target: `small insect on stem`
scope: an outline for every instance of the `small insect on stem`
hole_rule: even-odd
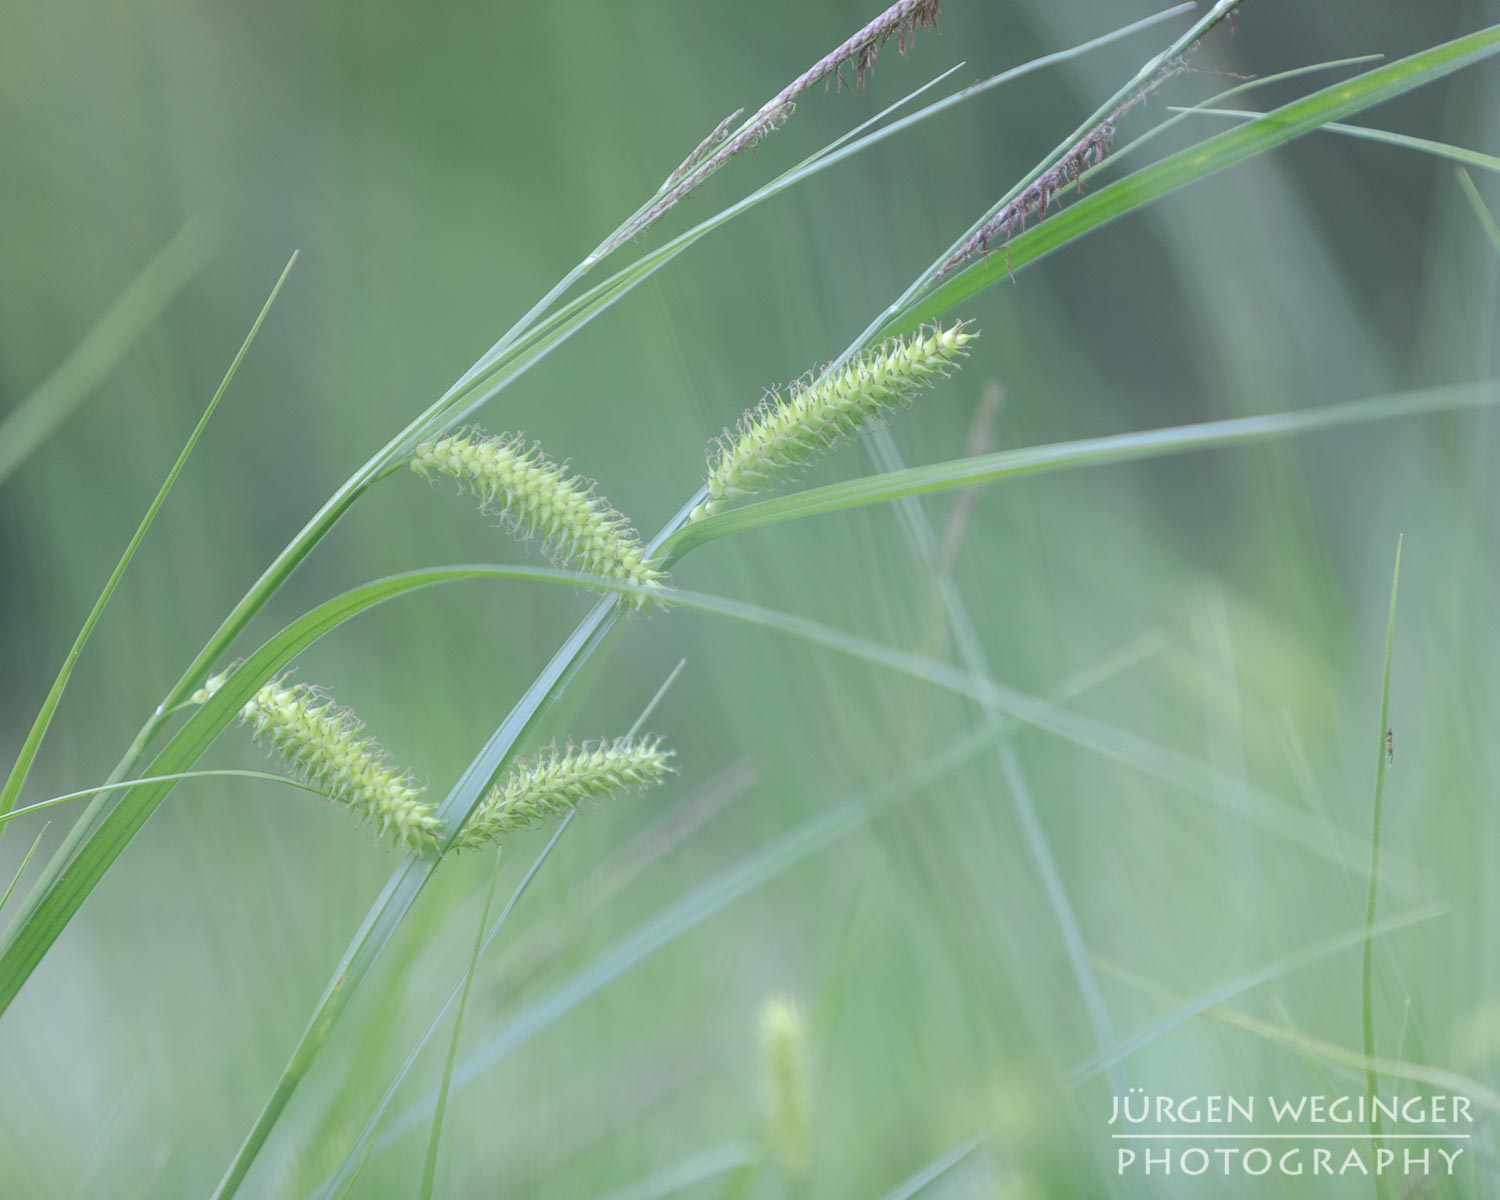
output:
[[[1387,728],[1384,735],[1384,744],[1385,748],[1386,764],[1389,769],[1393,765],[1394,753],[1393,747],[1394,746],[1393,729]]]

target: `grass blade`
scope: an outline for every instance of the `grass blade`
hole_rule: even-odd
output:
[[[1020,476],[1083,467],[1108,465],[1191,451],[1251,443],[1375,421],[1489,406],[1500,402],[1500,383],[1477,383],[1388,395],[1299,411],[1193,424],[998,452],[926,466],[902,469],[803,491],[725,511],[688,525],[664,544],[668,563],[710,540],[764,526],[892,500],[987,484]]]
[[[76,664],[125,572],[224,395],[280,292],[297,258],[295,252],[286,265],[230,365],[219,386],[169,471],[84,622],[37,715],[0,793],[0,814],[10,811],[14,806]],[[169,261],[173,263],[188,252],[179,249]],[[175,280],[183,269],[178,265],[170,278]],[[152,285],[160,290],[164,285],[159,281]]]
[[[885,1195],[882,1200],[910,1200],[964,1161],[993,1135],[989,1132],[983,1132],[972,1136],[934,1161],[924,1166]]]
[[[1473,209],[1482,229],[1493,248],[1500,254],[1500,227],[1484,202],[1467,171],[1460,167],[1456,172],[1460,185]]]
[[[24,874],[25,870],[46,832],[47,825],[44,825],[20,864],[12,880],[6,889],[4,895],[0,897],[0,910],[4,909],[21,878]]]
[[[18,809],[0,815],[0,824],[80,798],[153,783],[172,782],[198,778],[239,777],[284,784],[315,795],[326,798],[326,793],[311,785],[287,776],[251,770],[227,769],[180,772],[170,775],[118,781],[64,794]]]
[[[467,968],[463,978],[449,1049],[438,1091],[419,1193],[419,1200],[430,1200],[436,1175],[442,1127],[468,999],[485,937],[501,871],[502,848],[497,847],[490,882]]]
[[[283,1109],[318,1056],[349,1001],[367,977],[441,859],[418,860],[409,856],[396,870],[372,906],[333,975],[283,1073],[216,1190],[215,1197],[234,1195]],[[620,607],[614,596],[599,602],[559,650],[451,789],[438,812],[444,828],[456,834],[489,785],[510,760],[518,742],[543,714],[547,707],[576,676],[592,652],[605,640],[619,617]]]
[[[210,254],[213,238],[206,223],[196,218],[187,224],[160,250],[45,381],[0,420],[0,485],[87,399],[201,268]]]
[[[733,902],[788,870],[792,866],[863,824],[879,807],[916,788],[930,784],[974,757],[992,741],[989,730],[964,736],[871,793],[856,796],[832,806],[791,831],[774,838],[659,910],[657,914],[613,945],[583,971],[512,1020],[502,1030],[464,1058],[453,1079],[460,1089],[496,1062],[654,952],[687,933]],[[379,1145],[387,1145],[419,1125],[432,1110],[436,1095],[430,1092],[396,1117]]]
[[[1069,1085],[1076,1087],[1089,1080],[1190,1020],[1246,991],[1275,981],[1302,968],[1324,960],[1344,950],[1360,945],[1369,937],[1382,937],[1443,915],[1447,911],[1439,906],[1426,906],[1383,921],[1372,928],[1363,924],[1313,944],[1225,983],[1175,1010],[1139,1033],[1128,1038],[1106,1054],[1078,1066],[1069,1076]]]
[[[1050,217],[1007,243],[1006,252],[975,263],[899,309],[884,324],[876,336],[905,333],[946,313],[965,300],[1089,232],[1148,203],[1228,167],[1233,166],[1319,128],[1444,77],[1500,51],[1500,26],[1492,26],[1343,81],[1283,106],[1121,179]]]
[[[1378,897],[1384,785],[1392,747],[1389,719],[1390,678],[1402,542],[1398,537],[1390,595],[1387,634],[1383,672],[1379,730],[1377,737],[1377,758],[1372,821],[1371,858],[1362,969],[1362,1037],[1364,1054],[1370,1065],[1366,1069],[1366,1089],[1370,1104],[1370,1124],[1374,1146],[1377,1151],[1383,1146],[1381,1117],[1374,1103],[1378,1093],[1378,1079],[1373,1065],[1376,1055],[1373,984],[1374,929]]]
[[[1463,165],[1500,173],[1500,157],[1429,139],[1396,133],[1376,128],[1329,122],[1321,125],[1321,131],[1338,134],[1448,159]],[[1244,120],[1260,118],[1266,114],[1251,111],[1198,106],[1191,108],[1170,108],[1172,112],[1226,117]]]
[[[376,1135],[399,1087],[411,1070],[420,1051],[435,1034],[459,986],[455,984],[447,1000],[429,1024],[351,1147],[338,1175],[320,1193],[326,1197],[338,1196],[341,1187],[347,1187],[362,1163],[369,1155]],[[967,736],[929,761],[930,769],[939,773],[956,765],[982,750],[998,736],[1006,736],[1014,726],[992,726]],[[1138,659],[1136,652],[1112,656],[1091,670],[1069,680],[1058,697],[1061,702],[1068,702],[1125,669]],[[562,833],[562,825],[532,867],[531,874],[535,873]],[[639,956],[624,964],[621,970],[627,970],[653,949],[666,942],[652,942],[648,937],[644,943],[648,948]],[[507,915],[503,912],[486,939],[486,945],[497,936]],[[929,782],[938,776],[917,774],[911,780],[913,786]],[[733,866],[715,878],[721,880],[738,870]],[[709,883],[699,891],[711,895],[716,894]],[[823,819],[819,818],[801,828],[810,829]],[[670,934],[667,941],[686,930],[673,925],[680,932]],[[801,857],[784,860],[787,868]],[[836,838],[840,833],[834,832],[829,836]],[[838,829],[854,827],[838,825]],[[607,978],[596,985],[602,987]],[[402,1130],[412,1127],[404,1123]],[[402,1120],[411,1118],[409,1112]]]
[[[499,934],[531,883],[549,858],[577,815],[575,809],[565,816],[518,884],[494,925],[487,930],[489,905],[485,909],[476,956],[465,975],[453,988],[424,1033],[419,1037],[347,1153],[342,1164],[323,1194],[331,1198],[351,1186],[368,1157],[376,1134],[399,1089],[455,1000],[460,1003],[450,1054],[439,1094],[444,1105],[450,1085],[459,1027],[462,1023],[464,1006],[460,995],[466,995],[477,964],[477,955],[487,950]],[[682,659],[662,683],[628,730],[626,736],[635,737],[686,666]]]
[[[535,579],[540,568],[482,567],[440,567],[383,579],[352,590],[315,608],[268,640],[235,671],[216,694],[194,712],[153,761],[145,776],[161,782],[142,782],[130,788],[76,856],[61,868],[54,884],[8,928],[0,945],[0,1011],[7,1007],[44,954],[111,865],[168,794],[259,687],[309,645],[348,620],[387,600],[441,584],[478,579]],[[585,577],[546,570],[547,580],[582,587]]]
[[[389,599],[433,586],[469,580],[530,580],[628,594],[638,589],[613,581],[540,567],[451,566],[405,573],[356,588],[314,609],[264,643],[190,719],[156,758],[148,775],[168,781],[134,786],[32,912],[9,929],[0,950],[0,1010],[6,1007],[95,885],[175,785],[174,775],[188,771],[254,691],[308,645],[349,619]],[[720,597],[670,589],[672,604],[777,631],[912,677],[963,696],[1206,799],[1320,855],[1350,865],[1298,811],[1131,734],[1067,712],[1053,704],[944,664],[791,615]],[[609,633],[620,613],[615,596],[600,601],[536,680],[454,786],[438,812],[444,828],[454,837],[487,787],[508,762],[516,744]],[[323,1005],[342,1010],[441,859],[407,859],[388,883],[378,903],[325,994]],[[304,1073],[331,1028],[321,1007],[293,1061]],[[279,1097],[277,1111],[290,1095],[294,1082]]]

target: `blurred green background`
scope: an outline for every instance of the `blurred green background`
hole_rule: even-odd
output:
[[[1497,554],[1494,417],[1469,414],[999,486],[980,496],[953,567],[998,680],[1044,697],[1092,679],[1073,707],[1198,761],[1293,810],[1315,845],[1279,836],[1234,796],[1197,797],[1034,731],[1013,740],[1017,763],[1099,989],[1093,1021],[1014,788],[991,749],[918,786],[579,1000],[455,1094],[438,1188],[448,1195],[669,1195],[652,1178],[709,1174],[680,1195],[776,1194],[776,1175],[710,1169],[761,1155],[756,1015],[772,992],[796,995],[811,1017],[817,1097],[809,1195],[881,1196],[980,1132],[991,1135],[923,1196],[1370,1194],[1368,1181],[1117,1180],[1106,1128],[1112,1085],[1168,1093],[1362,1090],[1358,1072],[1208,1015],[1189,1020],[1081,1083],[1076,1068],[1212,990],[1360,926],[1367,854],[1385,617],[1396,537],[1406,537],[1395,655],[1384,916],[1442,908],[1378,944],[1381,1053],[1495,1083],[1500,1055]],[[82,618],[290,251],[302,261],[82,661],[24,800],[96,784],[219,619],[324,497],[645,196],[725,112],[759,102],[879,10],[870,0],[418,5],[57,2],[8,6],[0,49],[0,418],[39,386],[154,254],[193,217],[212,239],[207,261],[64,426],[0,486],[0,757],[9,764]],[[910,462],[958,458],[986,386],[1005,388],[993,438],[1002,447],[1305,406],[1496,375],[1497,260],[1445,163],[1320,135],[1170,198],[974,301],[983,338],[966,369],[893,427]],[[330,808],[269,784],[206,780],[181,786],[124,856],[0,1022],[0,1191],[15,1197],[205,1195],[251,1124],[336,961],[395,861]],[[585,471],[645,530],[659,527],[699,481],[705,442],[760,394],[835,353],[1003,189],[1168,40],[1170,25],[1003,89],[823,174],[712,236],[525,377],[481,415],[490,430],[522,429]],[[481,1053],[667,907],[768,843],[924,762],[981,722],[972,705],[770,634],[682,612],[633,622],[552,733],[583,738],[623,731],[680,658],[688,665],[650,724],[681,752],[670,786],[578,820],[481,966],[461,1047]],[[298,661],[441,794],[587,607],[587,598],[535,585],[484,585],[426,593],[363,615]],[[478,856],[442,871],[275,1134],[245,1194],[303,1196],[329,1174],[465,961],[489,874]],[[933,651],[931,572],[910,553],[893,509],[877,507],[714,543],[675,572],[682,585],[804,614],[907,649]],[[966,82],[1153,11],[1135,0],[946,0],[941,30],[882,58],[866,92],[805,96],[792,123],[672,216],[672,229],[710,213],[961,58]],[[1494,1],[1255,0],[1123,134],[1248,75],[1377,50],[1394,57],[1500,19]],[[447,492],[402,475],[376,489],[298,571],[244,645],[347,586],[425,563],[534,560]],[[1235,1011],[1357,1052],[1360,951],[1350,945],[1226,1001]],[[1495,152],[1500,72],[1488,65],[1366,116],[1366,122]],[[354,1194],[414,1195],[426,1129],[394,1122]],[[1491,1195],[1500,1158],[1489,1113],[1452,1195]],[[419,1102],[439,1076],[446,1027],[395,1108]],[[238,729],[206,765],[266,767]],[[501,885],[508,893],[545,835],[513,842]],[[42,824],[15,824],[0,855],[7,877]],[[869,469],[850,448],[809,475],[823,483]],[[955,509],[951,496],[929,504],[940,531]]]

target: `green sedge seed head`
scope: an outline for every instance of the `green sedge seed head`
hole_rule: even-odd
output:
[[[788,1174],[795,1178],[804,1176],[811,1156],[813,1121],[811,1042],[807,1020],[801,1008],[792,997],[780,995],[767,998],[760,1013],[759,1036],[764,1095],[766,1137]]]
[[[232,672],[235,667],[231,666],[205,680],[204,685],[192,693],[190,697],[190,702],[199,705],[206,703],[222,686]]]
[[[780,478],[856,436],[866,422],[883,418],[909,401],[919,389],[954,371],[975,336],[962,320],[945,329],[936,325],[924,327],[908,338],[891,338],[838,368],[805,377],[784,391],[772,388],[757,407],[744,414],[734,431],[726,430],[711,450],[706,499],[692,510],[690,522],[715,513],[728,501],[768,489]]]
[[[554,744],[529,762],[515,767],[483,799],[453,844],[455,849],[467,849],[499,840],[508,833],[529,829],[580,807],[584,803],[643,790],[659,783],[671,770],[673,751],[663,749],[660,738],[623,738],[560,748]]]
[[[466,429],[417,447],[410,464],[413,471],[427,478],[440,474],[456,480],[460,487],[479,497],[483,510],[498,517],[506,529],[523,540],[540,536],[544,552],[555,564],[644,589],[626,595],[637,608],[650,602],[657,591],[664,591],[665,575],[651,563],[637,530],[596,493],[594,484],[547,457],[539,447],[518,434],[487,436],[477,429]]]
[[[257,741],[276,754],[296,777],[324,792],[397,847],[419,854],[436,849],[440,827],[434,808],[421,799],[423,789],[409,773],[397,768],[375,739],[359,735],[363,725],[352,711],[338,707],[326,693],[306,684],[293,684],[287,676],[264,685],[241,710],[240,719],[250,728]]]

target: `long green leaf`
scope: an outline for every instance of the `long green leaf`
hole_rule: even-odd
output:
[[[76,664],[125,572],[224,395],[268,314],[297,259],[295,252],[286,265],[231,363],[220,384],[166,476],[83,624],[51,687],[12,767],[0,796],[0,813],[9,812],[14,806]],[[176,279],[183,269],[180,264],[170,279]],[[187,252],[178,251],[176,258]]]
[[[1394,394],[1299,411],[1185,425],[998,452],[926,466],[897,470],[803,491],[725,511],[685,527],[664,544],[665,557],[670,563],[710,540],[770,525],[910,497],[981,485],[1038,473],[1121,463],[1186,452],[1245,444],[1378,421],[1490,406],[1500,402],[1500,383],[1479,383]]]
[[[1089,232],[1174,191],[1336,121],[1420,87],[1488,57],[1500,50],[1500,26],[1492,26],[1322,89],[1130,175],[1046,219],[1028,231],[1012,238],[1004,249],[964,269],[894,314],[879,332],[881,337],[907,332],[946,313],[972,296]]]
[[[1500,172],[1500,157],[1434,140],[1402,134],[1371,127],[1350,125],[1336,122],[1327,122],[1320,127],[1322,131],[1418,152],[1450,160],[1462,165],[1493,172]],[[1203,115],[1227,117],[1243,120],[1257,119],[1265,114],[1247,110],[1224,109],[1206,106],[1195,106],[1191,108],[1174,108],[1170,110],[1185,115]]]

